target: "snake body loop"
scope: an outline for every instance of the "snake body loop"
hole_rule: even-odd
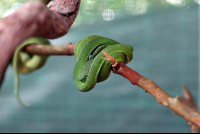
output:
[[[105,59],[105,55],[101,51],[105,51],[108,53],[118,61],[122,62],[127,63],[132,60],[133,56],[132,52],[133,50],[132,46],[121,44],[111,39],[95,35],[92,35],[81,40],[77,43],[74,50],[74,54],[76,61],[76,63],[73,72],[73,80],[75,85],[80,91],[85,92],[86,92],[92,89],[96,84],[96,82],[101,82],[105,80],[109,77],[111,70],[111,64],[110,62],[103,59],[101,58],[104,57]]]
[[[14,93],[19,103],[23,105],[24,106],[28,107],[29,105],[21,101],[20,97],[19,96],[18,89],[19,91],[19,77],[18,73],[25,74],[30,73],[35,70],[41,68],[45,63],[48,57],[49,56],[43,55],[33,55],[28,53],[24,51],[23,50],[25,46],[30,45],[38,45],[36,44],[45,45],[50,45],[49,41],[43,38],[39,37],[32,37],[26,40],[17,47],[14,53],[13,59],[12,60],[12,64],[15,74],[15,78]]]

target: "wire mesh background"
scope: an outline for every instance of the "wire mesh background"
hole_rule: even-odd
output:
[[[51,56],[43,68],[28,75],[20,75],[20,92],[22,100],[31,104],[31,108],[24,108],[18,104],[13,94],[14,80],[14,74],[11,66],[8,67],[0,95],[0,132],[100,132],[190,132],[190,129],[186,121],[180,117],[172,114],[172,111],[158,104],[156,100],[149,94],[145,94],[143,90],[138,87],[134,86],[127,80],[120,76],[113,74],[105,81],[96,85],[94,89],[87,93],[83,93],[77,90],[73,83],[73,79],[72,74],[76,59],[72,56]],[[134,59],[127,65],[147,78],[154,80],[158,85],[174,97],[178,95],[182,96],[182,85],[188,86],[194,96],[197,103],[198,97],[198,78],[198,69],[199,13],[199,0],[99,0],[82,0],[80,11],[78,16],[74,24],[66,36],[50,41],[53,45],[62,45],[70,42],[75,43],[81,39],[90,35],[99,35],[110,38],[124,44],[132,45],[134,49]],[[0,18],[5,17],[21,6],[27,0],[1,0],[0,5]]]

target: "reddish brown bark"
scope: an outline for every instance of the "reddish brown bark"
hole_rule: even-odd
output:
[[[25,3],[22,7],[12,14],[0,20],[0,85],[3,78],[4,73],[8,65],[17,46],[23,41],[28,38],[32,36],[40,36],[46,38],[51,38],[51,39],[60,37],[66,34],[70,28],[74,21],[78,13],[79,8],[81,0],[54,0],[53,4],[51,5],[49,9],[46,6],[43,2],[39,1],[33,1]]]
[[[107,54],[104,54],[108,57],[107,60],[111,61],[111,62],[113,65],[113,72],[122,76],[128,79],[131,83],[140,87],[146,91],[144,92],[147,92],[151,94],[158,102],[160,104],[161,104],[170,109],[175,113],[181,116],[185,119],[190,123],[200,127],[200,115],[195,109],[191,108],[185,104],[180,101],[179,96],[175,97],[175,98],[171,96],[158,86],[155,82],[144,77],[140,75],[140,74],[126,66],[126,64],[117,61],[113,58]],[[194,129],[194,126],[193,127]]]
[[[75,45],[71,43],[70,43],[66,45],[55,46],[45,45],[38,45],[40,44],[34,45],[30,45],[26,47],[25,46],[25,51],[32,54],[45,55],[74,55],[74,49]]]

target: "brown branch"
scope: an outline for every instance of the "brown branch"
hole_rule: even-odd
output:
[[[180,98],[181,102],[183,103],[195,111],[198,112],[198,109],[196,105],[192,95],[186,86],[183,86],[183,91],[184,97]],[[188,124],[192,127],[191,128],[192,133],[200,133],[200,127],[198,127],[193,124],[189,122]]]
[[[186,86],[184,86],[182,87],[184,96],[180,99],[182,102],[191,108],[196,111],[198,111],[198,109],[196,105],[192,95]]]
[[[162,89],[153,81],[146,78],[140,75],[140,74],[126,66],[124,63],[116,61],[113,57],[111,60],[108,56],[109,61],[114,59],[115,60],[110,63],[115,63],[113,66],[113,72],[122,76],[126,78],[134,85],[136,85],[140,87],[146,91],[144,92],[147,92],[151,94],[158,102],[160,104],[170,109],[175,113],[179,115],[188,121],[195,125],[200,127],[200,114],[195,110],[189,107],[180,101],[179,96],[178,96],[174,98],[167,93]]]
[[[70,43],[66,45],[55,46],[47,45],[32,45],[26,46],[24,51],[29,52],[27,53],[42,55],[74,55],[74,49],[75,45],[71,43]]]
[[[8,16],[0,20],[0,86],[3,79],[3,76],[6,69],[9,63],[16,48],[21,42],[30,37],[35,36],[40,36],[46,38],[51,38],[51,39],[60,37],[66,34],[70,28],[74,21],[78,13],[81,0],[54,0],[52,4],[49,9],[47,7],[43,2],[39,1],[31,1],[26,3],[19,9],[15,12]]]

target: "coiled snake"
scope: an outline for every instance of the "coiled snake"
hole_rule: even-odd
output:
[[[29,105],[21,101],[18,91],[19,87],[19,77],[18,73],[26,74],[31,72],[42,67],[45,63],[47,59],[48,56],[44,55],[36,55],[30,54],[24,51],[23,50],[25,46],[30,45],[34,45],[32,44],[38,45],[36,44],[46,45],[50,45],[49,41],[43,38],[39,37],[33,37],[26,40],[17,47],[14,54],[12,61],[12,65],[15,73],[15,79],[14,92],[17,99],[19,103],[23,105],[24,106],[28,107]]]
[[[105,55],[101,51],[105,51],[118,61],[122,62],[127,63],[132,60],[133,55],[132,53],[133,49],[132,46],[121,44],[111,39],[102,37],[100,36],[92,35],[81,40],[77,43],[74,50],[74,54],[76,61],[73,72],[73,80],[76,87],[81,91],[86,92],[90,90],[95,86],[96,82],[101,82],[105,80],[109,77],[111,70],[111,63],[108,61],[101,58],[104,57],[105,59]]]
[[[76,61],[73,72],[73,80],[75,85],[80,91],[85,92],[89,91],[90,90],[95,86],[97,82],[101,82],[105,80],[109,77],[111,70],[111,63],[108,61],[101,58],[104,57],[105,59],[105,55],[101,51],[105,51],[118,61],[122,62],[127,63],[132,60],[133,56],[132,52],[133,50],[132,46],[121,44],[111,39],[95,35],[92,35],[81,40],[77,43],[74,49],[74,54]],[[41,55],[35,55],[29,54],[24,51],[22,51],[25,46],[32,44],[42,44],[46,45],[50,43],[45,39],[38,37],[32,37],[34,38],[30,38],[22,43],[16,50],[13,58],[12,63],[15,73],[15,89],[14,91],[18,102],[25,106],[28,106],[28,104],[23,103],[20,99],[18,92],[19,83],[18,72],[24,74],[29,73],[43,66],[47,58],[47,56]]]

